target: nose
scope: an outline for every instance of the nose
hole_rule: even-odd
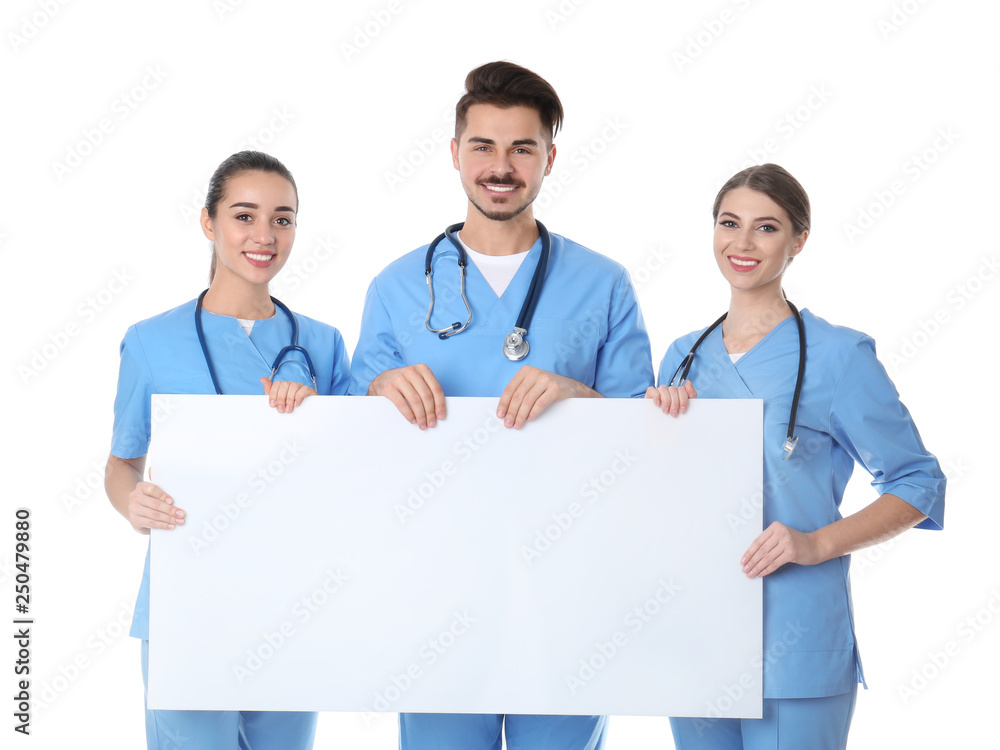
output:
[[[734,244],[738,250],[752,250],[755,246],[755,237],[752,226],[747,226],[742,228],[736,236]]]
[[[504,151],[498,150],[495,155],[490,166],[491,173],[499,176],[508,175],[512,170],[510,160],[508,154]]]
[[[259,245],[264,246],[272,244],[275,238],[273,227],[270,222],[261,222],[255,226],[252,235],[252,241]]]

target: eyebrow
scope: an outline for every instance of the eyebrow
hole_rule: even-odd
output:
[[[495,141],[491,139],[479,137],[470,137],[467,142],[489,145],[496,145]],[[528,145],[537,147],[538,143],[535,139],[518,139],[513,141],[511,145],[516,146]]]
[[[236,208],[238,207],[243,208],[258,209],[261,207],[257,204],[248,202],[239,202],[231,205],[230,208]],[[295,213],[295,209],[287,206],[279,206],[274,209],[278,212],[288,212]]]
[[[781,222],[779,218],[768,216],[758,217],[752,220],[755,221],[769,221],[780,224]],[[733,218],[739,219],[740,217],[733,213],[727,211],[722,213],[720,216],[729,216]]]

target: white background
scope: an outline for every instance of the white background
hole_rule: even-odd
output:
[[[1000,580],[995,559],[996,491],[986,474],[996,450],[994,380],[987,371],[996,343],[987,326],[997,314],[995,217],[997,205],[996,6],[970,2],[621,2],[475,4],[432,0],[328,4],[247,0],[231,7],[206,0],[156,4],[10,0],[0,16],[0,85],[5,176],[0,185],[0,252],[7,296],[2,390],[7,396],[0,587],[3,615],[13,617],[13,507],[32,508],[33,692],[63,687],[33,721],[33,747],[54,747],[84,735],[116,748],[141,743],[142,697],[137,643],[121,633],[138,584],[145,544],[111,508],[99,486],[110,439],[119,343],[127,325],[190,299],[205,286],[209,255],[195,218],[208,178],[218,162],[253,140],[288,164],[298,181],[301,209],[295,253],[275,291],[295,309],[339,326],[353,350],[365,288],[379,268],[464,217],[465,200],[439,128],[446,131],[467,70],[492,59],[511,58],[553,82],[567,110],[554,171],[571,182],[555,197],[551,177],[536,214],[554,230],[618,259],[632,271],[650,330],[656,364],[671,339],[715,320],[729,299],[710,255],[712,201],[720,184],[747,161],[780,162],[802,181],[814,203],[812,236],[785,280],[789,298],[827,319],[869,332],[923,435],[950,475],[946,532],[911,532],[892,544],[854,556],[856,621],[870,689],[859,696],[852,747],[967,745],[988,731],[995,706]],[[318,746],[392,747],[396,739],[392,716],[367,729],[357,715],[322,715]],[[671,747],[667,719],[614,719],[608,748]],[[874,496],[861,477],[850,488],[844,510],[855,510]],[[3,638],[4,695],[13,694],[13,639]],[[930,676],[914,696],[903,697],[900,686],[919,687],[913,669]],[[106,117],[109,131],[91,148],[87,139]],[[47,344],[44,369],[24,375]],[[386,177],[418,162],[399,185]],[[859,236],[846,230],[873,215]]]

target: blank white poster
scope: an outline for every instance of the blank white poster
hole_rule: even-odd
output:
[[[150,708],[661,715],[760,717],[761,705],[762,582],[744,577],[738,559],[761,530],[761,401],[695,401],[687,414],[672,420],[644,399],[570,400],[558,403],[521,430],[506,429],[495,416],[496,399],[448,399],[448,418],[425,432],[407,423],[385,398],[313,396],[290,416],[269,408],[263,396],[154,396],[153,478],[188,513],[185,525],[152,534],[149,699]]]

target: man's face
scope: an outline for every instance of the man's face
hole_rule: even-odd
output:
[[[465,130],[452,142],[453,164],[460,172],[463,186],[471,203],[487,218],[496,221],[507,221],[519,215],[529,207],[539,193],[543,179],[550,172],[556,151],[535,109],[523,106],[503,108],[488,104],[475,104],[467,109]]]

